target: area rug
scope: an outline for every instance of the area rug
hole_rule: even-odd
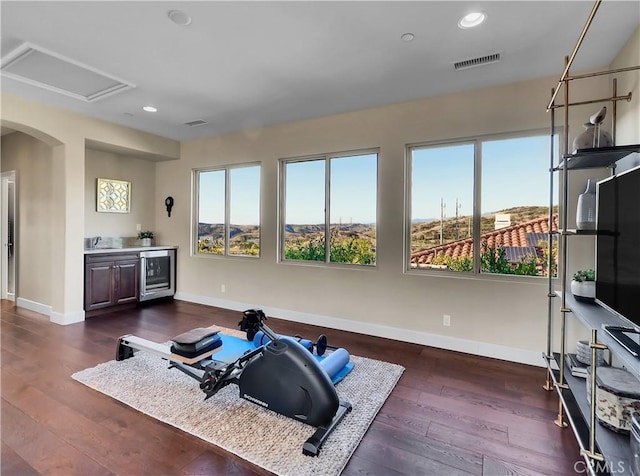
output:
[[[314,428],[241,399],[236,385],[229,385],[206,401],[197,381],[174,369],[168,369],[167,361],[139,351],[134,357],[121,362],[111,361],[73,374],[72,378],[94,389],[112,397],[143,413],[198,437],[278,475],[337,475],[341,473],[381,407],[398,381],[405,368],[394,364],[351,355],[355,368],[336,387],[340,399],[349,401],[353,407],[323,445],[318,457],[303,456],[302,445],[315,432]],[[238,331],[222,328],[224,334],[237,335]]]

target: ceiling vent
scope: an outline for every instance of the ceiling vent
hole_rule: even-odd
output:
[[[92,102],[135,87],[135,85],[66,57],[29,43],[24,43],[6,55],[2,59],[0,70],[3,76],[88,102]]]
[[[196,120],[188,122],[187,122],[184,124],[193,127],[202,125],[207,124],[207,121],[201,120]]]
[[[460,61],[454,63],[454,70],[461,70],[475,67],[498,62],[501,60],[501,53],[496,53],[484,56],[466,60]]]

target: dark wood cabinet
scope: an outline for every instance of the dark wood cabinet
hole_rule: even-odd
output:
[[[139,290],[139,258],[137,253],[100,253],[96,254],[85,255],[85,294],[84,307],[86,317],[91,317],[107,311],[111,311],[114,306],[124,307],[126,305],[134,305],[138,302]]]

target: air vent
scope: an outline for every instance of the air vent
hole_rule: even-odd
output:
[[[501,59],[501,53],[496,53],[484,56],[466,60],[460,61],[454,63],[454,70],[461,70],[484,65],[499,62]]]
[[[187,122],[184,124],[193,127],[202,125],[207,124],[207,121],[201,120],[196,120],[188,122]]]
[[[24,43],[2,58],[1,72],[3,76],[88,102],[92,102],[135,87],[133,84],[66,57],[29,43]]]

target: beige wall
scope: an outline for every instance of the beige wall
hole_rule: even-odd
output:
[[[52,221],[52,178],[53,162],[52,149],[43,142],[20,132],[15,132],[1,137],[1,166],[3,172],[15,170],[18,196],[16,201],[18,208],[16,238],[16,257],[18,265],[17,274],[18,279],[16,296],[22,300],[49,305],[51,300],[52,264],[51,259],[53,250],[51,237]]]
[[[631,71],[613,75],[618,81],[618,95],[625,95],[632,92],[632,101],[618,101],[618,125],[616,133],[616,145],[635,144],[640,143],[640,70]],[[640,26],[624,46],[611,64],[612,69],[622,68],[631,65],[640,65]],[[640,158],[639,153],[622,163],[618,170],[620,171],[640,164]]]
[[[155,163],[150,161],[98,150],[87,149],[85,156],[85,237],[95,236],[112,237],[132,237],[137,235],[136,225],[140,224],[142,230],[155,230]],[[105,213],[96,211],[96,178],[106,178],[131,182],[131,206],[130,213]]]
[[[51,266],[54,276],[51,280],[50,302],[39,303],[51,307],[50,317],[53,322],[68,324],[83,320],[84,257],[85,213],[85,153],[86,147],[114,150],[122,155],[139,156],[154,160],[172,160],[179,156],[180,144],[172,140],[81,115],[15,96],[1,94],[1,125],[36,137],[52,147],[52,198],[50,239],[52,245]],[[20,289],[22,277],[19,277],[18,289]]]
[[[556,78],[547,78],[293,123],[267,128],[183,143],[180,161],[158,163],[156,194],[174,194],[176,206],[170,220],[157,212],[157,225],[167,241],[180,245],[178,265],[179,297],[236,308],[250,305],[263,307],[275,316],[318,323],[475,352],[525,360],[538,359],[545,342],[547,300],[545,279],[499,279],[485,276],[473,279],[407,274],[403,272],[404,161],[406,144],[424,141],[452,139],[495,133],[548,129],[550,117],[545,109]],[[345,269],[277,263],[278,158],[379,147],[379,187],[378,256],[376,269]],[[193,168],[260,160],[262,164],[262,257],[258,260],[232,259],[190,256],[191,198],[191,172]],[[575,87],[576,96],[591,96],[606,93],[608,80],[601,78]],[[451,315],[451,327],[442,327],[442,314]],[[580,131],[583,118],[577,116],[571,126]],[[519,356],[516,349],[528,351]],[[227,292],[220,292],[223,283]]]

